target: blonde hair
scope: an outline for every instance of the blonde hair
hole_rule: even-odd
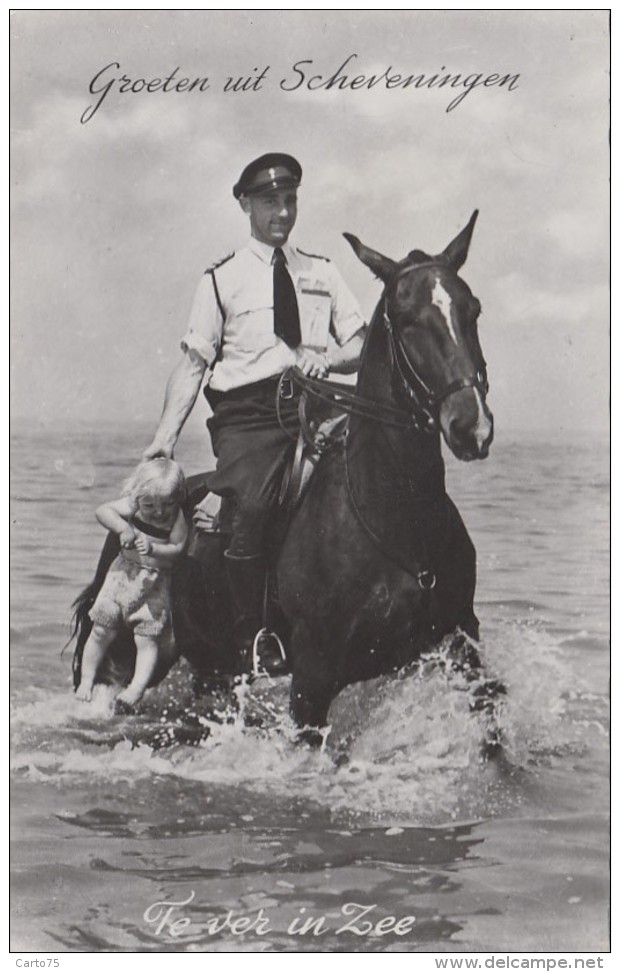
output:
[[[170,459],[161,457],[142,462],[124,484],[123,495],[129,496],[135,502],[147,495],[154,495],[170,497],[176,499],[181,505],[184,501],[187,493],[185,477],[179,464]]]

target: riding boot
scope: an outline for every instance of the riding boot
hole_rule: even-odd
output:
[[[276,675],[285,674],[288,670],[277,636],[265,630],[263,624],[266,577],[266,570],[264,560],[261,554],[242,557],[232,555],[226,550],[224,556],[234,610],[236,617],[233,634],[235,642],[240,654],[242,671],[250,674],[257,666],[261,673]]]

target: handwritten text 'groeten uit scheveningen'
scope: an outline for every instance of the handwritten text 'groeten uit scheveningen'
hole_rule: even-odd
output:
[[[271,921],[264,908],[247,915],[236,913],[232,910],[200,922],[199,935],[215,936],[223,933],[237,937],[248,934],[265,936],[272,932],[283,932],[290,936],[309,936],[318,937],[331,932],[337,935],[346,934],[362,937],[404,936],[412,931],[416,921],[415,915],[398,916],[386,915],[381,918],[376,914],[377,905],[348,902],[341,906],[338,915],[309,915],[305,907],[299,908],[297,916],[288,922],[282,930],[272,927]],[[191,904],[196,896],[192,890],[188,897],[181,900],[166,900],[154,902],[145,909],[143,917],[156,936],[163,936],[178,940],[197,931],[192,926],[192,920],[181,911]]]
[[[260,69],[254,66],[247,74],[227,77],[218,81],[206,75],[192,78],[182,76],[181,68],[177,67],[165,77],[137,78],[121,72],[121,64],[115,61],[108,63],[97,72],[88,85],[88,91],[96,98],[83,112],[80,121],[84,124],[92,119],[112,91],[119,94],[186,93],[201,93],[211,91],[235,94],[257,92],[274,83],[284,92],[361,91],[403,89],[429,90],[444,88],[457,92],[444,109],[452,112],[474,88],[501,87],[510,92],[518,88],[519,74],[481,73],[449,73],[444,65],[435,73],[403,74],[388,66],[380,73],[355,73],[357,54],[351,53],[336,70],[318,72],[312,59],[298,60],[284,76],[274,82],[270,65]]]

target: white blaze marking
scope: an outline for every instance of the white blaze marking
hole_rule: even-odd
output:
[[[490,429],[489,421],[485,415],[481,395],[478,389],[473,389],[478,409],[478,416],[474,432],[479,450],[482,447],[489,435]]]
[[[436,277],[432,293],[432,302],[442,315],[451,338],[457,346],[457,339],[452,320],[452,302],[450,296]],[[474,394],[478,412],[474,433],[477,445],[480,450],[489,436],[491,427],[489,420],[485,414],[483,401],[478,388],[471,388]]]
[[[458,343],[452,322],[452,305],[451,298],[443,287],[440,281],[436,278],[432,294],[432,300],[434,304],[443,315],[449,333],[456,345]]]

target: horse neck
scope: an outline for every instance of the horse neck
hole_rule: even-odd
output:
[[[384,487],[400,490],[405,482],[413,496],[433,496],[445,492],[445,479],[439,434],[423,432],[356,415],[351,415],[348,450],[350,468],[359,476],[383,479]],[[378,306],[370,326],[358,374],[357,393],[366,399],[404,412],[404,406],[395,393],[388,333],[383,324],[383,300]],[[390,479],[385,475],[390,470]]]

